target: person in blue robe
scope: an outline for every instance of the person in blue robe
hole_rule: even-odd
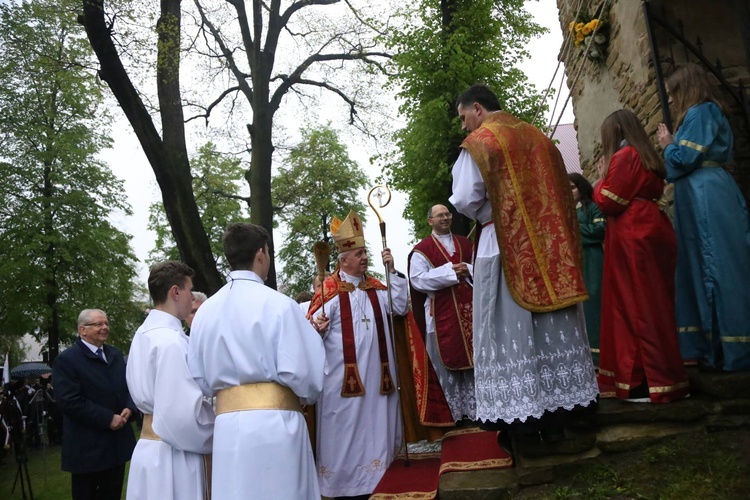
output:
[[[709,77],[699,65],[689,64],[679,69],[668,78],[666,84],[671,104],[675,112],[677,131],[673,138],[664,124],[658,125],[657,138],[664,151],[668,181],[674,183],[674,221],[678,247],[678,257],[676,273],[676,317],[683,359],[695,359],[703,368],[730,371],[750,371],[750,223],[745,199],[734,179],[725,167],[733,161],[733,133]]]

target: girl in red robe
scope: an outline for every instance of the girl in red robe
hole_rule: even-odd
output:
[[[603,280],[599,376],[603,384],[615,386],[617,398],[641,402],[667,402],[686,397],[689,392],[687,377],[680,355],[675,318],[675,290],[676,242],[674,230],[667,216],[661,212],[657,203],[663,192],[666,169],[637,118],[630,110],[619,110],[606,118],[601,127],[603,156],[602,181],[596,186],[593,198],[607,218]]]

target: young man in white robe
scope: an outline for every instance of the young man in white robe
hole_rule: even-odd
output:
[[[339,267],[313,298],[309,315],[323,336],[329,369],[321,398],[316,406],[318,475],[323,495],[335,498],[368,498],[393,460],[401,445],[402,433],[398,395],[395,389],[396,366],[387,317],[391,312],[403,316],[407,311],[407,282],[404,275],[396,272],[390,250],[382,250],[382,259],[390,275],[393,310],[389,303],[387,289],[381,282],[366,275],[369,261],[359,216],[351,211],[344,222],[335,217],[330,227],[339,255]]]
[[[149,290],[154,306],[142,326],[136,331],[130,349],[126,371],[127,382],[132,399],[144,416],[143,428],[131,460],[126,496],[130,500],[168,499],[203,500],[207,491],[204,456],[211,453],[214,415],[211,405],[203,399],[202,391],[190,374],[187,363],[188,338],[183,331],[182,323],[189,315],[193,306],[192,285],[193,270],[183,262],[169,261],[152,266],[148,280]]]
[[[227,284],[201,306],[193,322],[189,352],[189,363],[192,374],[208,396],[216,396],[216,418],[213,451],[212,498],[224,500],[242,499],[319,500],[320,494],[311,445],[300,404],[314,404],[322,389],[326,359],[322,340],[292,299],[264,285],[270,265],[268,234],[263,227],[245,223],[235,223],[228,226],[222,239],[225,255],[231,269]]]

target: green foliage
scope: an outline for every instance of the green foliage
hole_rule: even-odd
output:
[[[274,202],[279,220],[287,226],[289,233],[277,255],[285,263],[281,276],[285,293],[293,297],[299,292],[309,290],[316,267],[312,247],[316,241],[325,241],[332,246],[332,263],[335,259],[330,231],[330,222],[334,216],[344,219],[350,210],[355,210],[364,221],[366,217],[365,205],[358,198],[358,190],[365,188],[368,180],[361,168],[349,157],[346,146],[340,142],[336,132],[329,125],[321,128],[303,129],[301,142],[291,150],[289,156],[273,180],[272,187]]]
[[[95,156],[112,142],[106,134],[107,113],[101,108],[102,96],[90,65],[88,44],[73,14],[77,2],[38,0],[31,3],[0,5],[0,122],[0,330],[3,335],[20,336],[29,332],[40,341],[50,340],[54,352],[56,335],[64,343],[76,338],[76,320],[81,308],[101,308],[109,314],[112,325],[112,340],[126,342],[142,317],[142,310],[134,301],[135,259],[129,244],[130,237],[113,226],[108,219],[115,213],[130,214],[122,183]]]
[[[201,219],[209,239],[215,262],[220,272],[224,273],[228,272],[228,265],[224,259],[221,239],[225,228],[230,222],[248,218],[245,200],[240,194],[240,186],[237,180],[242,179],[244,170],[239,160],[219,152],[213,142],[208,142],[199,149],[197,155],[191,162],[193,190]],[[166,260],[180,260],[180,255],[172,234],[162,203],[154,203],[150,207],[148,228],[156,233],[155,247],[149,254],[149,264]]]
[[[516,65],[528,56],[525,47],[530,38],[540,35],[545,30],[532,22],[531,17],[523,8],[524,0],[421,0],[404,8],[401,14],[405,23],[389,33],[387,42],[394,55],[396,74],[390,81],[403,101],[400,110],[408,125],[394,134],[400,152],[388,161],[386,169],[391,174],[393,186],[410,194],[405,215],[411,220],[417,237],[429,232],[425,216],[427,209],[437,203],[446,204],[451,192],[451,168],[458,155],[459,146],[464,136],[455,109],[455,101],[459,94],[474,83],[483,82],[494,90],[505,110],[530,122],[541,98]]]

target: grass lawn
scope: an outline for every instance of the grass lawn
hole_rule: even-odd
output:
[[[59,445],[45,448],[41,450],[29,450],[27,467],[35,500],[68,500],[71,496],[71,484],[70,473],[61,471],[60,467],[61,461],[61,449]],[[4,457],[4,465],[0,467],[0,499],[7,500],[19,500],[23,498],[19,481],[12,495],[11,491],[19,468],[12,453]],[[125,488],[129,466],[129,461],[126,466],[125,477],[121,499],[125,499]],[[137,437],[139,429],[134,427]]]
[[[521,499],[548,500],[583,499],[587,500],[610,499],[701,500],[750,499],[750,429],[741,429],[707,434],[691,434],[668,438],[637,451],[600,456],[579,469],[572,471],[569,477],[548,485],[526,488],[516,497]]]

